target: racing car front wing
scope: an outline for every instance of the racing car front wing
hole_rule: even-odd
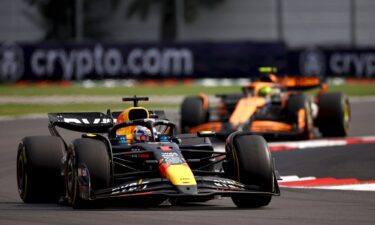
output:
[[[81,196],[90,196],[88,200],[96,200],[100,199],[128,197],[140,195],[160,195],[168,197],[205,197],[217,195],[225,196],[229,196],[243,194],[266,195],[280,195],[280,191],[276,179],[274,183],[274,187],[272,191],[264,191],[261,187],[253,185],[245,185],[230,179],[218,177],[206,177],[196,176],[197,186],[193,187],[185,187],[195,189],[196,188],[197,192],[190,194],[183,193],[167,179],[163,178],[159,178],[141,179],[124,183],[107,189],[92,191],[89,195],[81,192]],[[81,188],[81,190],[89,190],[86,188]]]

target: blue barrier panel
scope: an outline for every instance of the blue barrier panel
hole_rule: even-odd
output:
[[[216,78],[230,78],[249,77],[256,74],[259,66],[275,66],[282,70],[286,69],[286,47],[284,43],[276,42],[258,42],[245,41],[241,42],[220,43],[216,42],[154,43],[114,44],[102,43],[65,44],[51,43],[15,44],[5,43],[0,46],[0,82],[14,82],[20,80],[72,80],[95,79],[150,79],[179,78],[184,79],[209,77]]]
[[[326,47],[324,48],[316,48],[296,49],[288,51],[288,72],[294,74],[329,76],[351,77],[366,78],[371,78],[375,77],[375,48],[344,48],[340,47],[330,48]]]

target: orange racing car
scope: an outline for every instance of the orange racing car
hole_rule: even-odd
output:
[[[328,85],[322,81],[319,77],[275,76],[275,68],[261,68],[259,72],[266,73],[259,80],[249,83],[242,88],[242,93],[216,95],[219,99],[219,103],[213,107],[210,105],[208,96],[204,94],[196,96],[189,96],[184,99],[180,109],[181,117],[180,124],[182,132],[187,132],[194,133],[205,130],[210,130],[225,138],[229,134],[236,130],[247,131],[269,137],[285,137],[301,139],[311,139],[315,136],[320,134],[324,137],[334,137],[345,136],[348,134],[350,118],[350,107],[348,97],[343,93],[327,93]],[[302,91],[319,87],[319,92],[312,98],[304,94]]]

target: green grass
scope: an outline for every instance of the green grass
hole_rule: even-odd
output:
[[[5,104],[0,107],[0,116],[18,116],[34,114],[45,114],[49,112],[85,112],[92,111],[101,112],[105,113],[107,109],[111,109],[113,111],[120,111],[129,106],[128,105],[122,104],[68,104],[64,105],[56,104],[39,104],[35,105],[31,104]],[[177,109],[178,105],[174,104],[158,104],[146,103],[141,105],[144,106],[151,110],[159,109]]]
[[[105,87],[85,88],[81,86],[74,85],[66,87],[54,86],[31,86],[21,87],[13,85],[0,85],[0,96],[44,96],[53,95],[74,96],[79,95],[102,96],[114,96],[112,95],[129,96],[137,95],[141,96],[160,95],[166,96],[171,95],[194,95],[203,92],[209,94],[237,92],[241,89],[237,86],[219,87],[205,87],[197,85],[192,85],[186,86],[182,85],[166,86],[156,86],[138,85],[131,87],[120,87],[118,86],[109,88]]]
[[[350,96],[371,96],[375,95],[375,84],[347,84],[349,85],[330,86],[328,90],[330,92],[343,92]]]
[[[53,95],[74,96],[78,95],[101,96],[109,96],[118,95],[122,96],[143,95],[143,96],[160,95],[166,96],[171,95],[194,95],[203,92],[209,95],[213,95],[219,93],[225,93],[240,92],[240,86],[230,86],[208,87],[197,85],[193,85],[185,86],[180,84],[171,86],[157,86],[137,85],[132,87],[118,86],[109,88],[105,87],[85,88],[78,85],[74,85],[65,87],[57,86],[27,86],[23,87],[11,85],[0,84],[0,96],[46,96]],[[375,95],[375,84],[371,83],[372,84],[350,84],[334,86],[330,86],[329,91],[339,91],[347,93],[350,96],[366,96]]]
[[[123,96],[130,96],[134,95],[143,96],[150,96],[161,95],[165,96],[172,95],[195,95],[202,92],[211,95],[219,93],[231,93],[240,92],[241,88],[237,86],[206,87],[198,85],[193,85],[185,86],[180,84],[172,86],[156,86],[138,85],[131,87],[115,87],[109,88],[105,87],[85,88],[78,85],[74,85],[65,87],[57,86],[29,86],[21,87],[13,85],[0,84],[0,97],[9,96],[17,96],[26,98],[29,96],[49,96],[53,95],[70,96],[86,95],[91,96],[112,96],[116,95]],[[61,105],[63,104],[4,104],[0,105],[0,116],[18,116],[30,114],[44,114],[48,112],[90,111],[96,111],[105,112],[106,109],[116,110],[120,110],[127,106],[123,103],[119,102],[118,104],[72,104],[72,103]],[[329,91],[331,92],[336,91],[343,92],[351,96],[375,96],[375,83],[368,84],[350,84],[334,86],[330,86]],[[171,103],[162,103],[158,104],[150,102],[143,105],[152,109],[163,109],[172,108],[177,109],[178,105]],[[306,92],[310,94],[315,94],[317,89]]]
[[[349,96],[375,96],[375,84],[364,84],[366,85],[360,84],[349,84],[345,85],[341,85],[333,86],[329,86],[328,91],[329,92],[341,92],[345,93]],[[313,95],[317,93],[319,89],[317,87],[316,89],[310,90],[305,93]]]

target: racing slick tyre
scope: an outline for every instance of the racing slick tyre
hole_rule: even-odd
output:
[[[63,196],[64,184],[61,174],[62,168],[62,160],[65,150],[64,142],[59,137],[51,136],[32,136],[23,138],[18,148],[17,159],[17,183],[20,196],[25,203],[49,203],[58,202],[59,197]]]
[[[314,138],[314,123],[312,115],[311,105],[310,101],[306,95],[300,94],[292,94],[287,101],[285,106],[286,114],[292,124],[297,124],[298,130],[301,130],[297,136],[297,139],[305,140],[309,140]]]
[[[272,192],[274,188],[274,172],[271,154],[268,149],[266,141],[263,137],[256,135],[252,135],[247,132],[238,131],[230,135],[226,144],[226,148],[228,160],[226,171],[229,178],[236,180],[246,185],[252,186],[262,192]],[[268,205],[272,199],[272,195],[266,195],[243,194],[239,195],[231,196],[235,205],[240,208],[256,208]]]
[[[80,191],[82,187],[79,182],[80,176],[78,168],[83,165],[87,168],[90,182],[89,186],[90,188],[86,194],[89,196],[92,190],[97,190],[108,187],[110,184],[111,177],[110,162],[106,144],[102,141],[88,138],[83,138],[74,140],[68,153],[65,169],[65,180],[66,190],[71,202],[72,208],[86,208],[90,207],[88,197],[86,195],[86,199],[82,197],[83,193]]]
[[[189,96],[184,99],[181,105],[180,111],[181,115],[181,119],[180,126],[181,133],[188,133],[190,128],[194,126],[196,126],[203,123],[207,121],[209,116],[208,109],[208,104],[205,104],[202,96]]]
[[[341,93],[327,93],[319,95],[318,100],[318,110],[319,108],[318,115],[316,121],[318,127],[323,137],[343,137],[347,135],[349,130],[350,116],[350,110],[349,99],[345,94]]]

